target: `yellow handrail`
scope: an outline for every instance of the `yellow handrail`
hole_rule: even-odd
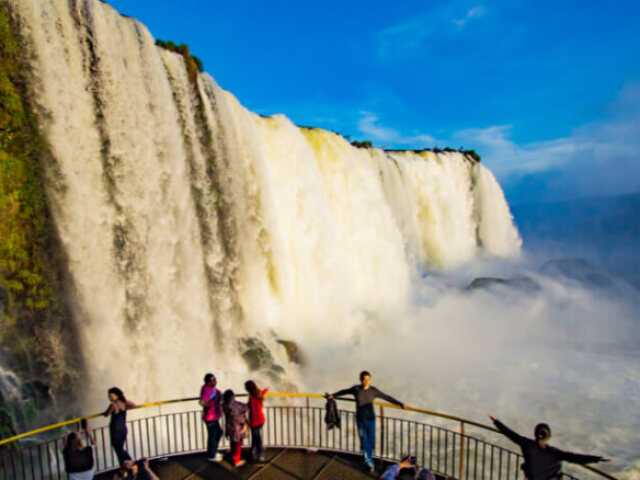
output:
[[[51,425],[26,432],[6,439],[0,440],[0,446],[14,441],[48,431],[63,427],[69,425],[78,423],[83,419],[87,420],[91,419],[98,418],[104,415],[102,412],[88,415],[61,422]],[[198,400],[198,397],[194,397],[190,398],[187,398],[153,402],[137,405],[134,407],[130,407],[129,410],[134,409],[139,409],[184,402]]]
[[[79,423],[83,419],[87,420],[101,417],[104,413],[97,413],[80,417],[44,427],[40,428],[4,439],[0,440],[0,446],[34,435],[66,426]],[[442,418],[474,426],[494,432],[499,432],[497,429],[491,426],[456,416],[434,411],[412,407],[407,407],[406,410],[423,414]],[[199,400],[199,397],[190,397],[185,398],[153,402],[137,405],[128,409],[140,409],[172,404]],[[266,396],[273,397],[288,397],[325,399],[325,395],[293,392],[282,392],[278,393],[267,393]],[[589,465],[580,465],[583,467],[606,478],[613,480],[617,480],[615,477],[601,470]],[[384,402],[375,402],[373,404],[388,408],[402,409],[402,407],[392,404]],[[336,400],[353,402],[353,399],[336,398]],[[240,397],[246,396],[246,394],[236,394]]]

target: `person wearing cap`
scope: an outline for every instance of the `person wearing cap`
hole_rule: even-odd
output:
[[[211,373],[207,373],[204,378],[204,385],[201,387],[199,404],[203,407],[203,420],[206,425],[208,434],[207,451],[209,461],[214,462],[219,462],[222,457],[218,453],[218,446],[223,432],[219,422],[222,415],[221,402],[221,394],[220,390],[216,388],[217,382],[215,375]]]
[[[375,415],[373,403],[377,397],[406,409],[406,405],[392,397],[382,392],[375,387],[371,385],[371,374],[367,371],[362,371],[359,377],[361,383],[325,396],[330,399],[349,394],[354,395],[356,402],[356,422],[363,452],[365,465],[370,472],[374,472],[373,451],[375,447]]]
[[[550,426],[545,423],[538,423],[534,430],[534,439],[529,439],[518,434],[499,421],[494,415],[489,413],[489,417],[500,432],[512,441],[520,446],[524,458],[524,462],[521,467],[527,480],[553,480],[562,479],[561,462],[566,461],[579,464],[602,462],[608,462],[612,460],[600,456],[580,454],[564,451],[548,445],[551,434]]]

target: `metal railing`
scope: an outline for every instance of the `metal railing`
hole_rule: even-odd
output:
[[[523,459],[520,454],[482,437],[497,433],[493,427],[454,416],[411,407],[404,411],[391,404],[377,403],[378,408],[375,456],[386,461],[398,460],[406,451],[416,455],[418,463],[442,475],[462,480],[495,479],[502,480],[525,479],[520,467]],[[346,453],[361,453],[353,409],[341,410],[342,428],[328,430],[324,422],[324,397],[318,394],[272,393],[265,409],[266,421],[263,432],[264,446],[269,447],[323,449]],[[196,403],[197,397],[140,405],[129,412],[127,449],[133,458],[156,458],[204,452],[206,448],[207,432],[201,418],[202,410]],[[103,418],[101,413],[71,420],[6,439],[0,441],[0,447],[11,445],[15,447],[0,455],[0,480],[17,479],[66,479],[62,454],[65,438],[70,426],[75,426],[82,418],[91,419]],[[117,460],[111,447],[108,427],[103,419],[104,425],[92,428],[96,444],[96,470],[101,473],[118,467]],[[575,472],[563,474],[565,478],[573,479],[606,478],[616,480],[612,475],[589,466],[580,466],[580,478]],[[433,417],[432,424],[413,419],[416,413]],[[472,436],[466,433],[471,427],[480,431]],[[228,447],[227,439],[223,438],[220,445],[223,449]],[[392,407],[398,416],[387,416]],[[503,441],[501,434],[496,440]]]

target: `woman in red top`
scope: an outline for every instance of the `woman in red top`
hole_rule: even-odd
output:
[[[262,437],[262,428],[265,422],[265,416],[263,410],[264,395],[268,392],[268,388],[261,390],[257,387],[254,381],[249,380],[245,382],[245,388],[249,395],[249,399],[248,403],[252,442],[251,451],[253,458],[261,462],[265,461]]]

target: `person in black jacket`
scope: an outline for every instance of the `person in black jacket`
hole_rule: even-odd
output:
[[[501,422],[493,414],[488,415],[498,430],[508,438],[520,446],[524,459],[522,467],[527,480],[554,480],[562,478],[561,467],[561,462],[566,461],[581,464],[609,461],[611,460],[601,456],[587,455],[567,452],[548,445],[551,434],[550,427],[545,423],[537,424],[534,430],[534,439],[526,438],[516,433]]]
[[[90,445],[85,446],[82,440],[81,430],[76,431],[69,434],[63,451],[63,457],[65,465],[65,469],[68,475],[68,480],[86,480],[94,478],[95,462],[95,441],[88,426],[84,423],[83,429]]]
[[[341,390],[327,396],[330,399],[350,394],[355,396],[356,402],[356,421],[359,435],[364,456],[364,461],[368,470],[374,472],[373,452],[375,445],[375,415],[373,403],[376,398],[380,398],[406,409],[406,405],[392,397],[382,392],[375,387],[371,385],[371,374],[367,371],[360,372],[360,385],[355,385],[349,388]]]

